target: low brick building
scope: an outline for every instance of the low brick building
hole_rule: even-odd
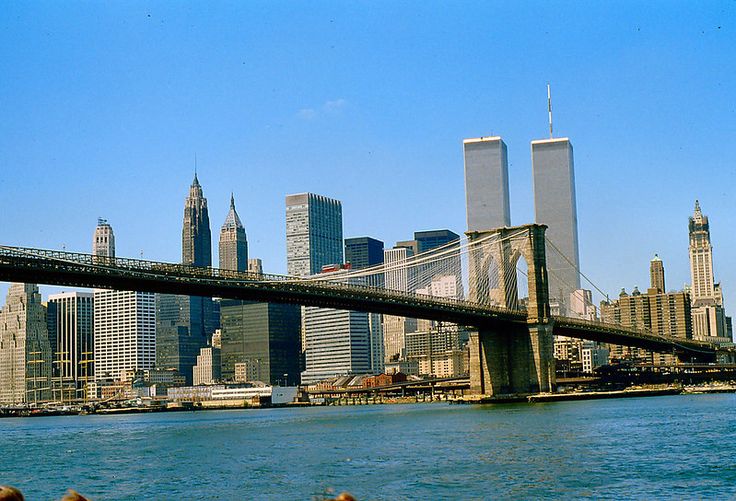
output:
[[[363,383],[363,388],[373,388],[387,386],[398,383],[407,381],[407,375],[401,372],[390,374],[381,374],[374,376],[364,378]]]

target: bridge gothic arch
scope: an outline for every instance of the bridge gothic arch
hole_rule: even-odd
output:
[[[512,309],[519,309],[518,288],[516,269],[518,261],[523,257],[527,264],[528,302],[526,308],[528,325],[520,327],[479,327],[478,332],[470,336],[470,382],[472,392],[493,396],[525,394],[552,391],[555,383],[552,325],[550,310],[545,244],[545,225],[533,224],[516,227],[507,227],[484,231],[466,232],[469,240],[469,291],[471,300],[482,304],[497,305]]]

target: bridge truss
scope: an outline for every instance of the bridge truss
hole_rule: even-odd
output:
[[[511,259],[497,259],[497,250],[529,237],[527,227],[510,228],[502,234],[492,234],[473,240],[465,238],[422,253],[399,253],[398,257],[380,265],[358,270],[340,269],[307,277],[295,277],[271,274],[259,274],[127,258],[111,258],[71,252],[20,247],[0,246],[0,280],[91,288],[105,288],[295,304],[362,311],[454,323],[478,328],[523,325],[528,321],[526,300],[519,297],[525,290],[525,264],[522,254],[510,252]],[[681,351],[697,354],[713,354],[719,348],[711,344],[662,336],[643,330],[612,324],[550,315],[542,320],[553,324],[555,334],[644,348],[665,352]],[[479,268],[477,262],[489,260],[488,267]],[[557,251],[555,245],[548,245],[552,252]]]

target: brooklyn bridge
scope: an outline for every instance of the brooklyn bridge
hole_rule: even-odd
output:
[[[645,330],[607,323],[551,314],[549,283],[547,252],[559,252],[545,237],[546,225],[532,224],[466,233],[466,238],[394,263],[387,263],[359,270],[342,270],[305,277],[259,274],[136,259],[103,257],[71,252],[7,246],[0,246],[0,280],[80,287],[140,291],[294,304],[360,311],[455,323],[470,328],[470,384],[472,392],[493,396],[549,392],[555,389],[555,366],[552,341],[556,335],[641,348],[676,355],[679,360],[691,362],[736,361],[735,352],[705,342],[659,335]],[[429,294],[425,286],[436,276],[455,276],[457,293],[446,297]],[[525,274],[527,297],[520,299],[519,284]],[[519,273],[519,260],[526,262],[526,272]]]

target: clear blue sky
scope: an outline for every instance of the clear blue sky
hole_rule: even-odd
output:
[[[711,221],[716,277],[723,283],[729,311],[736,314],[734,142],[736,135],[736,6],[733,2],[387,2],[17,2],[3,1],[0,11],[0,243],[89,252],[97,216],[108,218],[115,230],[118,255],[178,262],[183,204],[193,173],[195,152],[215,236],[225,217],[231,189],[247,230],[251,256],[262,257],[267,271],[285,272],[284,195],[309,190],[343,201],[345,236],[371,235],[391,245],[425,228],[465,229],[462,138],[501,134],[509,147],[512,224],[533,221],[529,141],[547,136],[546,81],[552,82],[556,135],[571,137],[574,146],[582,269],[609,292],[647,286],[649,260],[656,251],[664,259],[669,289],[689,281],[687,221],[697,197]]]

